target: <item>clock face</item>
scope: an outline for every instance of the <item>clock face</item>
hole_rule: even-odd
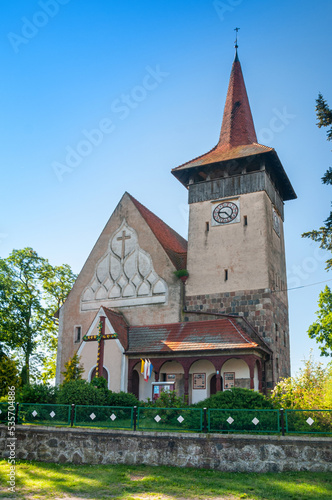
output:
[[[226,224],[232,222],[238,216],[239,210],[238,206],[235,203],[231,202],[224,202],[219,204],[213,209],[212,216],[214,221],[219,224]]]

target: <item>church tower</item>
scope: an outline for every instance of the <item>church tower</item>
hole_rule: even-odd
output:
[[[289,329],[284,234],[283,230],[284,212],[284,202],[297,197],[274,148],[258,144],[252,116],[236,46],[236,52],[231,73],[218,144],[209,152],[172,170],[173,175],[189,190],[189,227],[187,265],[189,276],[186,285],[186,304],[187,320],[199,319],[193,313],[198,311],[200,319],[206,319],[214,313],[241,316],[252,326],[272,350],[273,355],[265,368],[265,388],[272,388],[279,378],[290,375]]]

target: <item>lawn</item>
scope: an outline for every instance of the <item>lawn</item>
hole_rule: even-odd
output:
[[[22,461],[17,464],[16,485],[16,494],[8,492],[6,486],[8,467],[7,461],[1,460],[0,465],[0,499],[52,499],[69,498],[73,500],[92,499],[119,499],[123,500],[154,499],[165,500],[184,499],[271,500],[326,500],[332,498],[332,474],[311,472],[251,474],[245,473],[224,473],[216,471],[191,469],[187,468],[111,465],[66,465]]]

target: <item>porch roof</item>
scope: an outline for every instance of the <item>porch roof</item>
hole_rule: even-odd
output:
[[[157,325],[137,326],[133,326],[129,327],[129,347],[126,352],[128,354],[136,354],[172,352],[205,351],[222,351],[232,349],[251,349],[261,347],[250,338],[248,334],[237,324],[235,318],[224,318],[215,320],[184,322]]]

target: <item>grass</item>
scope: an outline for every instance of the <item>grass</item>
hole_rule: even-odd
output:
[[[184,500],[219,500],[223,499],[232,500],[244,499],[251,500],[326,500],[332,498],[332,473],[303,472],[251,474],[245,473],[227,473],[209,470],[169,467],[129,466],[123,465],[86,465],[56,464],[22,461],[17,464],[16,475],[16,494],[9,493],[6,486],[8,467],[7,461],[1,460],[0,465],[0,499],[14,498],[18,500],[24,499],[33,500],[69,498],[73,500],[90,499],[107,499],[136,500],[140,499],[171,500],[179,499]]]

